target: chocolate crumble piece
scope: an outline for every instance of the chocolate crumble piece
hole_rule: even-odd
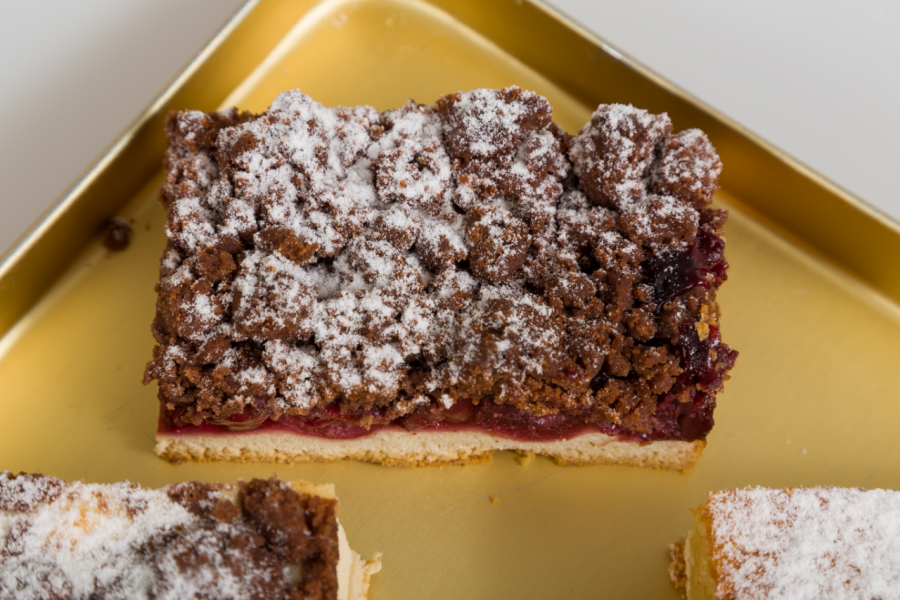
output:
[[[193,482],[170,485],[160,490],[149,490],[132,483],[101,484],[69,483],[48,476],[0,472],[0,521],[5,527],[0,538],[0,598],[193,598],[197,599],[248,598],[256,600],[337,600],[338,590],[339,530],[334,499],[302,493],[276,479],[252,481],[231,486]]]
[[[336,566],[338,559],[338,535],[335,515],[336,501],[299,494],[275,479],[265,480],[255,479],[250,482],[241,484],[239,496],[247,519],[265,539],[267,549],[281,561],[300,566],[300,579],[295,586],[298,597],[311,600],[331,600],[336,598],[338,589]]]
[[[672,124],[667,115],[652,115],[645,110],[623,105],[603,105],[594,112],[590,121],[581,132],[575,142],[571,153],[576,173],[580,179],[582,189],[593,202],[609,207],[622,209],[641,197],[644,192],[644,180],[648,175],[659,146],[665,142],[672,129]]]
[[[381,114],[370,107],[325,107],[298,91],[284,92],[264,114],[178,112],[167,118],[167,178],[159,197],[166,211],[169,242],[161,262],[156,316],[152,328],[157,344],[144,381],[158,380],[166,428],[208,422],[243,429],[270,419],[293,418],[319,435],[343,435],[388,423],[413,428],[445,419],[515,427],[593,426],[608,434],[639,441],[704,439],[712,425],[712,409],[738,354],[721,341],[716,290],[727,277],[722,234],[727,212],[708,207],[723,166],[706,136],[697,129],[674,133],[670,118],[625,105],[601,105],[576,137],[554,124],[550,104],[538,94],[513,87],[455,93],[427,106],[412,103]]]
[[[132,232],[132,228],[126,219],[117,216],[111,218],[106,225],[104,236],[102,242],[103,246],[112,251],[120,251],[126,249],[130,243]]]
[[[516,273],[524,262],[530,239],[525,224],[502,207],[492,206],[476,206],[468,212],[466,232],[470,246],[469,255],[469,262],[472,273],[475,277],[488,283],[507,283],[512,281]]]
[[[653,174],[652,187],[656,193],[673,196],[690,203],[698,210],[704,208],[710,203],[713,194],[718,187],[718,179],[722,170],[722,163],[705,133],[697,129],[690,129],[668,138],[664,146],[662,158]]]

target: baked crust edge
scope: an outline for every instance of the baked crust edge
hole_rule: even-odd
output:
[[[528,456],[540,454],[551,458],[561,465],[603,465],[640,466],[660,469],[688,471],[696,465],[706,444],[704,440],[693,441],[661,440],[645,443],[623,441],[599,432],[583,434],[568,440],[544,442],[514,440],[476,431],[448,432],[413,432],[382,430],[361,438],[343,440],[277,432],[248,432],[237,434],[175,435],[157,434],[156,453],[171,462],[191,461],[270,462],[288,463],[309,462],[325,462],[349,459],[395,466],[422,466],[467,465],[490,461],[492,451],[509,450]]]
[[[681,542],[669,544],[671,561],[668,572],[671,581],[678,592],[682,600],[688,600],[687,591],[688,582],[687,571],[687,566],[685,560],[685,552],[686,540]]]

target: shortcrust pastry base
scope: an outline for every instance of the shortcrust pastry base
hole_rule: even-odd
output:
[[[710,532],[710,524],[702,509],[698,509],[694,515],[694,527],[687,534],[681,543],[670,544],[670,553],[672,560],[669,570],[669,576],[681,596],[682,600],[703,600],[716,598],[716,584],[713,572],[714,567],[709,540]]]
[[[547,442],[521,441],[473,431],[439,432],[414,432],[382,430],[361,438],[340,440],[288,433],[267,432],[213,435],[175,435],[157,434],[156,453],[169,461],[296,462],[316,462],[341,460],[346,458],[397,466],[463,465],[489,461],[493,450],[510,450],[525,454],[540,454],[553,458],[559,465],[611,465],[640,466],[672,470],[690,470],[699,459],[705,444],[703,440],[693,441],[661,440],[643,444],[621,440],[599,432],[583,434],[571,439]]]
[[[350,548],[343,527],[339,524],[338,534],[339,538],[339,561],[337,566],[339,587],[339,600],[367,600],[370,584],[370,579],[373,574],[380,572],[382,566],[380,561],[381,553],[375,553],[370,561],[364,561],[359,554]]]

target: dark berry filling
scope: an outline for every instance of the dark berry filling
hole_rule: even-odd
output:
[[[654,256],[649,260],[645,270],[646,282],[654,288],[655,297],[660,307],[666,302],[698,286],[705,287],[713,286],[717,287],[728,278],[726,273],[728,266],[723,254],[725,241],[705,228],[699,228],[695,242],[688,250],[681,252],[664,252]]]

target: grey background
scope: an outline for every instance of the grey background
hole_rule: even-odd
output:
[[[817,1],[785,0],[724,1],[720,0],[556,0],[556,5],[650,67],[899,219],[900,197],[893,184],[900,161],[900,15],[898,0]],[[0,0],[0,250],[7,248],[137,114],[241,4],[239,0],[38,0],[23,2]]]

